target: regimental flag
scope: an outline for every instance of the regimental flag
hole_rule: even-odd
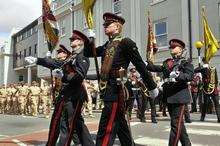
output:
[[[58,32],[59,34],[59,32],[56,26],[57,22],[55,16],[54,16],[52,11],[50,7],[51,1],[49,0],[42,0],[42,17],[44,33],[46,39],[48,44],[48,48],[52,53],[52,49],[53,51],[58,43],[59,39]]]
[[[96,1],[97,0],[82,0],[83,9],[86,19],[87,24],[89,29],[92,29],[94,27],[93,14],[93,8]]]
[[[205,11],[203,7],[202,12],[202,19],[204,27],[204,46],[205,44],[204,58],[206,62],[209,62],[211,58],[215,55],[220,47],[219,46],[218,41],[213,34],[209,26],[207,19],[205,15]]]
[[[147,51],[146,57],[148,61],[150,61],[154,62],[154,55],[157,51],[157,46],[155,35],[153,29],[153,25],[150,18],[150,13],[148,10],[148,35],[147,44],[147,48],[146,53]]]

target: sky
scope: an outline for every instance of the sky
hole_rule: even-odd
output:
[[[13,27],[18,28],[23,28],[27,25],[29,24],[36,19],[41,16],[41,0],[0,0],[0,44],[2,44],[8,37]]]

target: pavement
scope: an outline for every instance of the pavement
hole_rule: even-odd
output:
[[[48,130],[50,119],[43,118],[39,117],[21,116],[11,115],[4,115],[0,114],[0,146],[42,146],[46,144],[48,134]],[[133,113],[131,123],[132,135],[137,146],[164,146],[168,145],[169,134],[170,128],[170,124],[169,117],[157,117],[159,123],[153,124],[149,119],[146,123],[142,123],[137,119]],[[196,113],[191,115],[193,122],[188,124],[186,124],[187,130],[193,146],[220,146],[220,123],[217,123],[216,115],[207,115],[205,122],[199,121],[200,113]],[[100,112],[94,112],[95,118],[91,118],[87,117],[85,119],[87,125],[95,141],[96,134],[98,129],[98,124],[100,116]],[[116,138],[114,146],[119,146],[120,144],[119,140]],[[147,113],[147,120],[149,117],[150,113]]]

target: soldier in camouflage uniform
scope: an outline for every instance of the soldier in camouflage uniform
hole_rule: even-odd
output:
[[[37,116],[38,112],[38,104],[39,98],[41,91],[41,90],[38,83],[34,81],[33,80],[32,85],[29,89],[30,89],[30,107],[31,113],[29,113],[33,116]]]
[[[18,114],[18,106],[19,94],[19,90],[21,87],[21,83],[16,83],[18,84],[14,84],[13,93],[12,101],[13,100],[12,106],[12,110],[13,114]]]
[[[2,102],[2,106],[1,108],[2,110],[3,115],[4,114],[6,110],[6,96],[7,94],[5,86],[6,85],[2,85],[1,90],[0,88]]]
[[[13,90],[14,90],[12,86],[14,85],[10,84],[9,84],[6,89],[6,109],[5,109],[7,114],[11,114],[12,112],[12,106],[13,102],[12,98],[13,94]]]
[[[47,82],[44,82],[43,87],[41,87],[42,92],[41,93],[42,96],[40,98],[42,102],[43,113],[47,119],[49,116],[51,104],[50,93],[50,87]]]
[[[89,117],[94,117],[92,113],[92,95],[91,95],[94,89],[94,85],[92,85],[92,83],[88,80],[84,80],[84,84],[86,88],[88,99],[88,100],[85,104],[84,102],[85,107],[83,113],[84,111],[84,115],[86,115],[86,107],[88,110]]]
[[[29,89],[28,91],[28,85],[27,84],[23,84],[22,86],[22,83],[20,88],[19,89],[18,107],[18,114],[23,115],[28,114],[26,113],[27,111],[26,105],[27,103],[27,97]]]
[[[4,105],[4,100],[2,90],[4,89],[3,86],[0,86],[0,114],[4,113],[4,107],[3,109]]]

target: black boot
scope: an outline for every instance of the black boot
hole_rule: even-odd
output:
[[[205,117],[201,116],[200,121],[204,121]]]
[[[155,117],[151,119],[152,123],[157,123],[157,121]]]

